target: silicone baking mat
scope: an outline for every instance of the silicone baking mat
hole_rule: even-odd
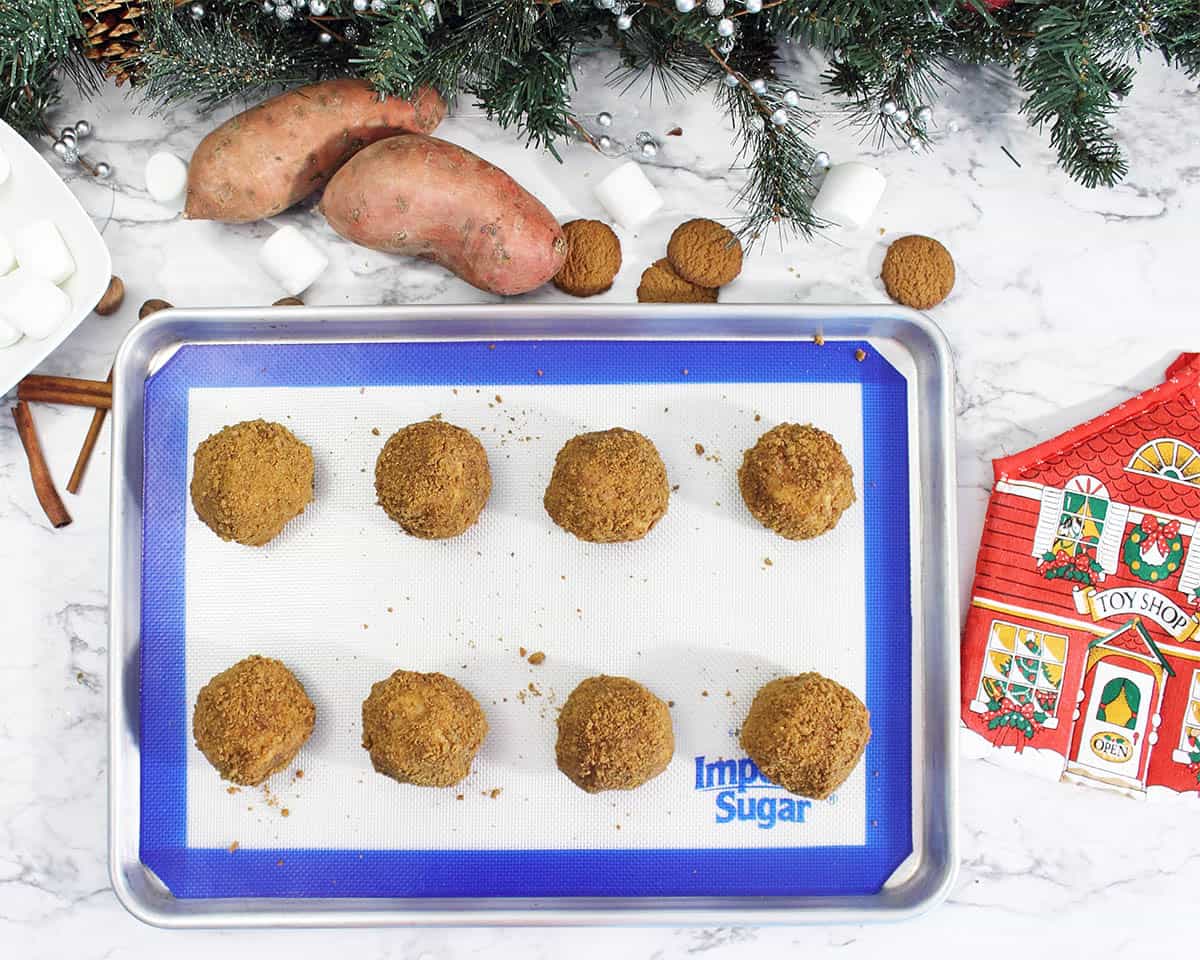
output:
[[[141,858],[177,897],[771,896],[874,893],[912,850],[911,611],[907,386],[904,377],[866,342],[574,341],[191,345],[183,347],[146,383],[141,678]],[[836,794],[823,802],[797,798],[764,781],[737,743],[737,731],[755,692],[768,678],[815,669],[854,689],[871,710],[873,734],[864,760]],[[257,549],[220,541],[196,517],[188,499],[192,452],[201,440],[225,425],[258,417],[282,422],[314,449],[315,501],[273,543]],[[316,730],[293,764],[261,788],[235,788],[221,780],[192,743],[191,710],[198,690],[211,676],[252,652],[277,657],[295,671],[317,706]],[[466,782],[444,791],[401,785],[374,773],[361,743],[361,704],[373,683],[398,668],[442,671],[472,690],[487,714],[491,729]],[[573,434],[616,425],[643,431],[661,450],[673,488],[668,514],[642,542],[586,545],[554,526],[540,502],[557,450]],[[634,677],[672,704],[677,751],[667,772],[636,791],[586,795],[558,772],[553,761],[557,711],[576,682],[600,672]],[[388,435],[406,423],[438,415],[477,434],[489,453],[494,491],[479,524],[457,539],[430,543],[405,536],[374,502],[373,463]],[[854,470],[858,500],[832,532],[811,542],[786,542],[752,520],[735,482],[743,450],[782,421],[812,422],[838,437]]]

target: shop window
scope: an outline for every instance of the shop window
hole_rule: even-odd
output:
[[[1106,684],[1102,691],[1097,713],[1097,720],[1129,729],[1136,729],[1140,705],[1141,694],[1137,685],[1126,677],[1115,677]]]
[[[1068,646],[1068,636],[1045,632],[995,619],[991,625],[976,699],[971,705],[976,712],[985,712],[989,701],[1001,701],[1006,697],[1019,705],[1031,703],[1049,718],[1043,725],[1052,728],[1057,726],[1057,715]]]
[[[1139,449],[1132,458],[1127,468],[1129,471],[1157,476],[1170,481],[1200,486],[1200,453],[1190,445],[1171,438],[1160,438],[1151,441]]]
[[[1196,670],[1192,675],[1191,686],[1180,739],[1179,750],[1184,762],[1200,762],[1192,758],[1200,755],[1200,670]]]
[[[1117,570],[1120,549],[1129,512],[1129,506],[1111,501],[1107,489],[1098,479],[1087,475],[1078,475],[1070,480],[1063,489],[1043,488],[1033,543],[1033,555],[1041,561],[1049,562],[1064,555],[1073,558],[1085,553],[1096,561],[1105,575]]]

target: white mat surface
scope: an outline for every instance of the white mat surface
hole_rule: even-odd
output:
[[[646,384],[609,386],[312,388],[192,389],[189,401],[189,450],[226,424],[259,417],[282,422],[314,448],[316,500],[275,542],[259,550],[222,542],[189,511],[186,542],[188,704],[211,676],[252,652],[279,658],[295,671],[317,706],[316,731],[291,768],[261,787],[230,792],[194,746],[188,717],[188,845],[194,847],[396,849],[750,847],[863,843],[866,772],[861,764],[835,797],[804,810],[805,823],[772,820],[786,794],[758,783],[745,790],[696,789],[696,762],[742,757],[735,734],[758,687],[773,676],[816,669],[865,696],[861,404],[858,384]],[[401,785],[374,773],[361,743],[361,704],[373,682],[400,668],[448,673],[474,693],[487,714],[491,730],[467,780],[457,788],[434,790]],[[674,486],[669,513],[644,541],[623,545],[585,545],[554,526],[540,504],[557,450],[572,434],[616,425],[639,430],[656,442]],[[554,759],[557,709],[580,679],[601,672],[631,676],[673,704],[677,752],[668,772],[635,792],[586,795],[556,770]],[[406,536],[375,504],[374,461],[387,436],[402,425],[436,414],[477,434],[488,451],[494,480],[491,499],[477,527],[453,541],[425,542]],[[830,535],[805,543],[786,542],[758,525],[744,508],[735,480],[742,453],[766,429],[784,420],[812,422],[836,435],[854,468],[859,499]],[[739,799],[756,802],[756,819],[719,822]],[[518,656],[519,647],[546,653],[546,663],[532,667]]]

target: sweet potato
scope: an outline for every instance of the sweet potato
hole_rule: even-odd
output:
[[[504,295],[524,293],[545,283],[556,274],[565,258],[567,243],[552,213],[505,172],[455,144],[424,135],[405,134],[377,142],[361,151],[337,172],[326,189],[320,208],[334,230],[346,239],[380,251],[421,256],[442,265],[480,289]]]
[[[401,132],[431,132],[445,116],[446,105],[436,90],[421,88],[411,101],[397,98],[380,99],[366,81],[346,78],[312,84],[278,95],[228,120],[205,137],[194,152],[189,170],[184,217],[236,223],[255,221],[278,214],[324,185],[343,163],[368,144]]]

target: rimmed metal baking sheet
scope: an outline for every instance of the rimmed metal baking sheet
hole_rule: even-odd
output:
[[[113,882],[123,902],[143,920],[170,926],[276,924],[687,922],[786,922],[903,917],[943,897],[955,869],[953,721],[957,617],[954,582],[952,374],[944,340],[926,319],[899,308],[732,307],[698,312],[684,308],[455,307],[264,311],[171,311],[139,325],[120,351],[115,381],[112,589],[112,684],[111,847]],[[684,789],[683,767],[697,771],[686,796],[655,794],[659,819],[633,809],[612,815],[603,800],[582,808],[570,794],[547,806],[548,791],[503,762],[489,769],[513,782],[506,804],[493,803],[489,835],[479,817],[461,816],[464,838],[439,837],[452,813],[427,811],[411,797],[398,813],[423,820],[431,841],[414,844],[385,839],[378,805],[346,794],[347,827],[319,826],[321,783],[306,779],[308,830],[264,831],[260,811],[240,820],[201,793],[187,726],[189,698],[205,665],[199,638],[219,620],[196,585],[221,576],[221,560],[206,559],[187,530],[186,465],[198,431],[256,409],[255,398],[297,390],[279,411],[317,399],[330,424],[308,427],[311,436],[361,413],[427,409],[442,395],[449,406],[484,388],[508,393],[509,408],[541,411],[538,429],[552,459],[559,427],[630,407],[690,396],[737,413],[761,403],[766,420],[836,418],[841,388],[859,397],[862,524],[856,561],[865,611],[857,617],[865,658],[864,694],[877,719],[859,797],[846,787],[842,809],[807,810],[807,833],[769,833],[785,805],[743,765],[740,785],[721,783],[736,752],[720,740],[707,752],[696,730],[733,724],[743,705],[702,713],[682,696],[700,684],[679,658],[677,731],[690,749],[677,759],[672,783]],[[649,428],[691,493],[707,496],[706,479],[677,450],[690,435],[733,439],[717,414],[704,421],[703,402],[691,408],[692,423],[655,419]],[[494,413],[476,423],[493,458],[529,460],[530,448],[499,450],[506,434]],[[558,809],[574,829],[519,829],[521,791],[545,821]],[[803,668],[816,652],[800,630],[794,658],[777,649],[767,659]],[[480,699],[500,717],[497,753],[504,758],[504,680]],[[487,632],[485,602],[465,635],[446,642],[464,651]],[[561,675],[562,696],[579,675],[612,667],[583,658]],[[584,828],[593,819],[626,822],[619,842]],[[523,506],[510,504],[513,527],[492,529],[497,538],[520,536]],[[481,658],[476,665],[489,680],[505,675],[502,663]],[[257,557],[229,571],[241,585],[254,576]],[[719,835],[701,825],[724,818],[743,832]],[[684,576],[678,587],[701,607],[699,585]],[[681,525],[698,504],[686,502],[669,519]],[[236,857],[216,837],[242,839]],[[497,576],[497,570],[462,570],[462,577]],[[327,453],[338,464],[351,457],[343,446]],[[897,498],[906,502],[905,524],[895,522]],[[399,665],[438,669],[438,658]],[[903,581],[903,604],[886,601]],[[764,589],[745,579],[738,595]],[[364,408],[347,391],[381,404]],[[525,575],[544,583],[549,571]]]

